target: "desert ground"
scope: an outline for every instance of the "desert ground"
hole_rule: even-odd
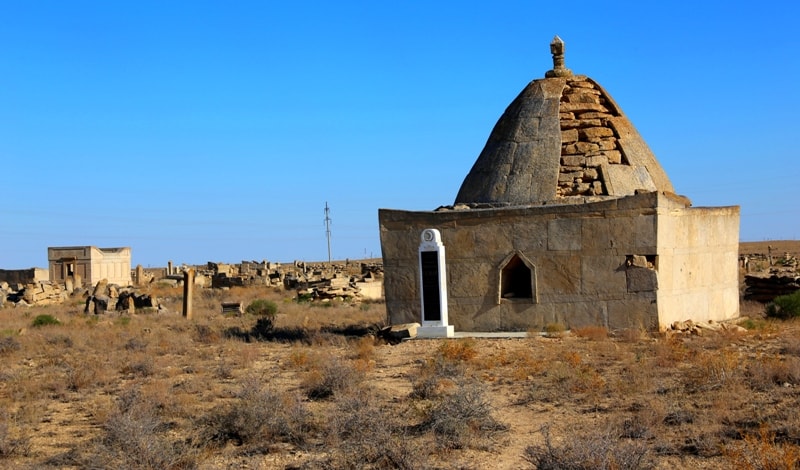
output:
[[[181,317],[182,289],[153,283],[147,292],[163,300],[165,312],[83,314],[83,298],[56,306],[0,309],[0,466],[7,468],[257,469],[376,468],[430,469],[607,468],[741,468],[762,469],[797,468],[800,457],[800,322],[765,318],[762,303],[742,302],[740,329],[672,334],[598,328],[563,331],[556,326],[521,338],[471,338],[405,341],[392,345],[375,337],[387,317],[383,303],[297,303],[293,292],[274,288],[201,289],[195,292],[193,319]],[[272,326],[258,315],[222,316],[220,302],[235,300],[248,304],[257,299],[269,300],[278,310]],[[765,253],[769,243],[777,253],[800,255],[800,242],[742,243],[741,253]],[[59,320],[56,325],[38,319],[44,314]]]

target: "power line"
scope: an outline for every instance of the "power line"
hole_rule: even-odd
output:
[[[330,210],[326,200],[324,214],[325,212],[325,221],[327,242],[328,256],[328,260],[329,266],[331,263],[331,233],[330,226],[331,220],[329,216]]]

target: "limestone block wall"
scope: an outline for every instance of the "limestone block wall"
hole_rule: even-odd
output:
[[[130,248],[100,248],[92,247],[91,259],[90,282],[95,283],[102,279],[107,279],[110,284],[116,284],[122,286],[127,286],[131,284],[131,255]]]
[[[26,284],[40,282],[49,280],[47,270],[42,268],[27,268],[29,269],[7,270],[0,269],[0,282],[5,282],[9,284]]]
[[[48,247],[49,278],[53,282],[65,282],[70,270],[75,274],[79,276],[83,283],[92,285],[103,279],[107,279],[109,283],[126,286],[131,284],[131,251],[129,247],[119,248],[99,248],[92,246],[83,246],[79,247]]]
[[[49,281],[64,283],[69,276],[69,271],[79,276],[82,281],[88,282],[91,269],[91,247],[87,246],[81,247],[48,247]]]
[[[696,322],[712,320],[718,321],[736,318],[739,314],[738,254],[739,244],[739,207],[719,207],[715,208],[688,208],[681,210],[665,212],[659,219],[658,233],[659,247],[659,279],[658,306],[661,325],[669,325],[673,322],[690,319]]]
[[[387,309],[391,323],[419,321],[421,308],[419,304],[417,258],[420,232],[426,228],[438,228],[447,251],[447,277],[449,297],[449,319],[457,331],[520,331],[543,328],[547,323],[560,323],[570,328],[591,325],[602,325],[613,329],[639,327],[656,330],[660,325],[657,298],[664,286],[660,279],[659,228],[661,214],[685,208],[686,200],[657,193],[648,193],[582,205],[529,206],[513,208],[426,212],[379,210],[379,217],[384,264]],[[500,289],[503,262],[516,255],[530,264],[533,281],[531,299],[501,298]],[[676,242],[671,253],[681,252]],[[698,223],[702,221],[702,214],[698,213]]]
[[[384,283],[389,320],[393,323],[419,321],[421,314],[419,296],[418,249],[420,232],[426,228],[439,228],[447,253],[447,274],[450,322],[457,331],[520,331],[543,328],[547,323],[560,323],[570,328],[599,324],[613,329],[628,328],[663,329],[676,320],[721,320],[738,317],[738,207],[712,208],[689,208],[686,200],[670,194],[649,193],[582,205],[534,206],[513,208],[431,212],[379,210],[379,217],[385,274]],[[516,256],[531,267],[532,286],[530,298],[502,298],[501,289],[504,262]]]
[[[673,191],[671,184],[649,148],[609,94],[597,83],[582,74],[567,78],[560,101],[559,114],[562,140],[560,166],[556,195],[565,202],[581,202],[574,196],[612,196],[616,197],[634,194],[636,189]]]

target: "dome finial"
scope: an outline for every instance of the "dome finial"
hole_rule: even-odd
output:
[[[546,78],[561,77],[567,77],[572,76],[572,71],[566,68],[564,54],[565,46],[563,40],[556,34],[550,44],[550,48],[553,58],[553,69],[546,72],[545,76]]]

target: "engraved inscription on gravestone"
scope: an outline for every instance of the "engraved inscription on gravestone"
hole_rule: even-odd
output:
[[[439,268],[438,264],[439,260],[438,252],[434,251],[425,251],[420,252],[422,283],[423,321],[441,321],[439,279]]]

